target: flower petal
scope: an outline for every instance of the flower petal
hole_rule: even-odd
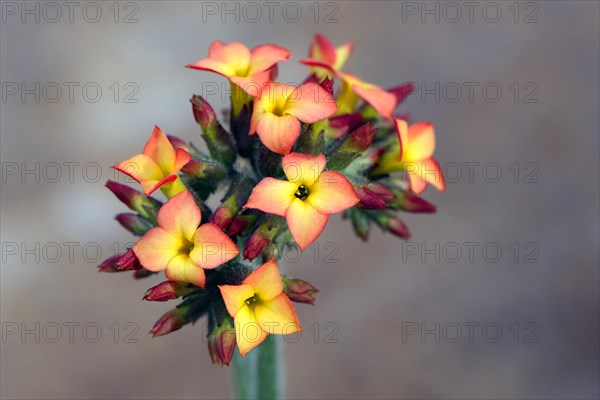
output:
[[[203,288],[205,284],[205,274],[203,269],[198,265],[186,254],[180,254],[172,259],[168,265],[166,271],[166,277],[172,281],[192,283]]]
[[[322,154],[315,156],[309,154],[295,153],[291,153],[282,158],[282,168],[288,180],[293,183],[299,184],[303,184],[310,187],[319,177],[326,165],[326,157]]]
[[[437,161],[432,158],[430,158],[423,161],[423,174],[425,180],[441,191],[444,191],[446,187],[445,181],[441,167]]]
[[[190,154],[185,150],[181,148],[177,148],[176,151],[176,158],[174,167],[172,173],[175,173],[180,171],[191,159],[192,158]]]
[[[150,230],[139,239],[137,243],[133,245],[133,250],[136,256],[144,268],[150,271],[156,272],[166,269],[170,261],[179,254],[179,250],[182,243],[179,239],[160,227],[157,227]]]
[[[338,47],[335,49],[336,57],[335,62],[332,66],[337,70],[341,70],[347,61],[352,52],[354,47],[354,43],[348,43]]]
[[[280,117],[270,113],[265,113],[260,116],[257,125],[257,132],[263,144],[270,150],[279,154],[285,155],[290,152],[300,132],[301,124],[294,116],[288,115]]]
[[[214,72],[218,74],[229,78],[235,75],[236,72],[232,66],[228,65],[221,61],[214,60],[209,58],[205,58],[197,61],[195,63],[189,64],[185,67],[193,69]]]
[[[249,285],[243,284],[240,285],[220,285],[219,288],[225,304],[228,311],[231,316],[235,317],[241,308],[246,305],[245,301],[255,295],[253,288]]]
[[[158,225],[175,236],[191,240],[201,220],[201,212],[192,195],[189,191],[186,190],[169,199],[159,210],[157,218]]]
[[[407,173],[411,184],[411,188],[414,193],[418,194],[424,191],[428,183],[430,183],[439,190],[441,191],[445,190],[445,182],[441,168],[438,162],[432,158],[429,158],[424,160],[409,162],[403,162],[403,166]]]
[[[332,43],[323,35],[317,32],[313,41],[311,44],[309,51],[309,58],[322,61],[324,63],[333,66],[336,60],[336,50]]]
[[[408,124],[406,120],[398,119],[394,119],[394,125],[395,125],[399,141],[399,159],[401,159],[403,155],[403,149],[407,146],[409,142],[408,135]]]
[[[233,76],[229,77],[230,81],[238,86],[252,97],[258,97],[263,89],[264,86],[266,86],[270,79],[270,71],[263,71],[247,77]]]
[[[353,91],[365,101],[375,108],[376,111],[386,118],[390,119],[397,104],[396,96],[373,84],[371,87],[367,87],[356,84],[352,86]]]
[[[351,207],[358,203],[359,199],[348,179],[340,173],[335,171],[326,171],[321,174],[316,182],[309,188],[310,192],[307,200],[320,212],[324,214],[330,214],[342,212],[346,209]]]
[[[256,73],[265,71],[277,63],[282,61],[286,61],[290,59],[291,53],[290,51],[284,48],[269,44],[266,44],[255,47],[251,52],[251,56],[248,75],[252,75]]]
[[[330,94],[318,84],[314,83],[306,83],[295,89],[287,98],[285,106],[285,113],[292,115],[301,121],[307,123],[313,123],[331,116],[337,112],[337,106],[336,102]]]
[[[428,122],[420,122],[411,125],[408,129],[408,144],[404,147],[403,158],[407,161],[415,161],[429,158],[433,155],[435,148],[435,135],[433,125]]]
[[[115,169],[129,176],[135,180],[141,183],[145,181],[158,181],[164,178],[164,174],[156,161],[150,157],[144,154],[138,154],[125,161],[121,162],[114,166]]]
[[[264,212],[281,216],[284,216],[291,202],[295,199],[294,195],[299,185],[289,182],[275,179],[269,177],[262,180],[253,190],[244,208],[251,208],[258,209]]]
[[[254,310],[256,319],[261,328],[271,334],[291,334],[302,330],[296,313],[291,302],[285,293],[282,293],[269,301],[259,301]]]
[[[250,285],[261,301],[266,301],[271,300],[281,294],[283,290],[283,283],[279,269],[275,261],[271,260],[266,263],[252,272],[243,282],[243,284]]]
[[[176,156],[174,148],[162,130],[156,125],[151,137],[145,146],[143,153],[156,161],[165,175],[169,174],[174,170]]]
[[[219,41],[214,41],[209,50],[209,58],[222,62],[235,70],[235,75],[240,76],[247,76],[251,57],[251,52],[246,46],[239,42],[234,41],[224,44]]]
[[[247,352],[256,347],[265,340],[268,335],[268,333],[261,329],[260,326],[256,320],[254,311],[247,306],[244,306],[239,310],[234,319],[236,335],[236,340],[240,354],[244,357],[247,353]]]
[[[190,254],[195,263],[206,269],[213,269],[234,258],[239,254],[239,250],[226,233],[212,223],[208,223],[201,226],[197,230],[193,237],[194,246]]]
[[[286,214],[287,223],[293,238],[299,247],[304,250],[317,239],[322,232],[326,225],[328,220],[328,215],[321,213],[307,201],[303,201],[299,199],[295,199],[291,204]]]

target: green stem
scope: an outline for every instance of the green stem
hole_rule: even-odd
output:
[[[251,351],[243,358],[236,352],[231,363],[235,393],[238,400],[277,400],[282,398],[283,388],[283,369],[281,364],[282,340],[278,335],[269,335],[265,341],[259,346]]]
[[[282,398],[283,388],[283,369],[281,353],[282,353],[282,338],[277,335],[269,335],[265,341],[259,346],[258,363],[258,398],[266,400],[277,400]]]

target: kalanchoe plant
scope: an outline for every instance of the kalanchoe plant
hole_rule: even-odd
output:
[[[317,34],[303,63],[310,66],[310,73],[303,84],[296,86],[276,82],[277,62],[290,60],[290,51],[271,45],[263,45],[250,50],[241,43],[215,43],[210,47],[209,56],[187,67],[215,72],[228,78],[232,86],[228,126],[222,125],[211,105],[198,94],[191,97],[192,111],[206,145],[207,153],[155,127],[142,153],[118,164],[114,167],[139,182],[143,192],[110,180],[106,185],[132,212],[117,215],[117,221],[139,239],[131,249],[102,263],[99,268],[104,272],[132,271],[137,279],[164,271],[167,280],[149,289],[142,299],[149,301],[181,300],[180,304],[160,318],[150,332],[155,336],[165,335],[206,316],[209,325],[207,343],[213,363],[230,365],[236,345],[242,357],[258,346],[267,350],[269,334],[289,334],[302,330],[292,302],[314,304],[317,289],[307,281],[281,274],[277,261],[283,247],[297,245],[302,251],[316,241],[326,227],[330,215],[342,213],[360,238],[367,241],[372,224],[400,238],[408,238],[410,234],[398,211],[432,213],[436,208],[419,196],[429,184],[440,190],[445,190],[444,176],[433,156],[435,141],[433,126],[425,121],[408,125],[404,119],[394,118],[395,110],[413,90],[410,83],[386,90],[341,70],[353,49],[351,43],[335,48],[324,36]],[[207,207],[207,199],[218,191],[225,194],[215,210]],[[168,198],[164,202],[150,196],[158,189]],[[333,89],[336,80],[342,83],[337,97]]]

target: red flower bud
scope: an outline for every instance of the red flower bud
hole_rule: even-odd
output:
[[[407,226],[403,221],[398,218],[392,218],[389,222],[387,226],[388,230],[393,234],[401,238],[406,239],[410,238],[410,234],[409,230]]]
[[[106,183],[106,187],[114,193],[120,201],[124,203],[129,208],[139,213],[143,218],[154,219],[159,209],[162,204],[156,200],[147,197],[140,192],[126,185],[110,180]]]
[[[154,325],[150,331],[153,337],[162,336],[172,332],[180,329],[186,322],[185,316],[187,312],[187,308],[176,308],[169,311],[162,316]]]
[[[386,202],[382,199],[374,192],[366,186],[361,186],[355,185],[354,189],[360,200],[360,203],[357,205],[361,208],[372,210],[382,210],[387,208]]]
[[[165,281],[147,290],[142,300],[153,301],[165,301],[178,298],[178,297],[188,295],[192,293],[196,290],[192,284],[184,282]]]
[[[371,183],[367,185],[367,186],[370,190],[387,203],[391,203],[395,201],[396,200],[396,196],[394,194],[390,189],[383,185],[378,183]]]
[[[225,318],[220,326],[215,327],[208,337],[208,346],[212,361],[214,364],[229,365],[233,355],[236,344],[235,335],[235,330],[229,317],[225,317]]]
[[[237,216],[232,220],[228,230],[229,235],[232,236],[238,235],[240,233],[248,226],[250,222],[248,217],[251,217],[249,216],[244,215],[242,216]]]
[[[314,304],[315,299],[312,295],[319,292],[314,286],[307,282],[299,279],[283,277],[284,287],[284,291],[289,298],[293,301],[303,303]]]
[[[144,219],[140,215],[131,213],[121,213],[115,217],[118,222],[126,229],[130,232],[137,236],[141,236],[147,232],[152,226]]]
[[[138,270],[143,268],[139,261],[134,252],[130,249],[123,254],[116,263],[115,266],[118,270],[124,271],[131,270]]]
[[[362,114],[358,113],[351,114],[347,114],[333,117],[329,119],[329,126],[331,131],[330,133],[332,137],[337,138],[344,136],[349,132],[355,129],[363,122],[363,118]]]
[[[417,213],[431,213],[436,212],[436,206],[426,201],[417,195],[410,191],[395,191],[396,201],[394,202],[394,206],[405,211]]]
[[[264,233],[258,230],[252,234],[248,240],[244,249],[243,256],[246,259],[250,261],[254,260],[257,257],[264,251],[271,242],[271,239]]]
[[[124,271],[115,267],[116,263],[122,256],[122,254],[118,254],[120,255],[115,255],[110,257],[104,261],[98,266],[99,270],[99,272],[119,272]]]
[[[351,150],[360,152],[366,150],[371,144],[377,132],[377,128],[374,128],[371,124],[367,123],[354,130],[348,137],[347,141],[343,144],[340,150],[345,151]]]

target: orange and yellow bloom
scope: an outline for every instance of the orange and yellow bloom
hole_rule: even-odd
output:
[[[129,176],[141,184],[144,193],[148,196],[159,188],[169,197],[171,197],[186,189],[177,174],[191,159],[191,155],[183,149],[179,148],[175,149],[161,129],[156,126],[142,153],[135,156],[125,161],[118,163],[114,168],[123,173]]]
[[[322,79],[326,77],[332,77],[332,71],[341,71],[347,60],[353,51],[354,45],[353,43],[348,43],[338,47],[336,47],[322,34],[316,33],[313,41],[310,46],[308,58],[300,61],[311,66],[311,72],[315,73],[318,78]],[[318,66],[324,64],[329,68],[325,68]]]
[[[297,87],[280,83],[272,82],[264,87],[260,95],[255,101],[250,127],[250,134],[257,133],[263,144],[273,152],[284,155],[289,153],[300,133],[301,123],[313,123],[333,115],[337,110],[336,102],[328,92],[316,83],[307,83]]]
[[[251,50],[241,43],[237,42],[230,42],[225,44],[219,41],[215,41],[209,48],[209,56],[194,63],[186,66],[189,68],[214,72],[228,78],[233,83],[237,85],[252,96],[256,96],[258,90],[270,80],[271,70],[278,62],[290,60],[290,52],[283,48],[274,45],[268,44],[258,46]]]
[[[323,154],[316,156],[306,154],[292,153],[284,157],[282,161],[283,169],[288,180],[286,181],[270,178],[263,179],[253,190],[248,201],[244,207],[258,209],[264,212],[286,217],[287,223],[292,236],[299,247],[304,250],[317,239],[324,229],[328,221],[329,215],[342,212],[358,203],[359,199],[348,179],[338,172],[334,171],[323,171],[326,165],[326,160]]]
[[[445,180],[439,163],[432,157],[435,149],[435,132],[432,124],[428,122],[420,122],[410,125],[404,120],[398,119],[394,119],[399,141],[399,147],[391,151],[384,154],[379,161],[379,164],[374,171],[376,173],[388,173],[396,171],[402,171],[407,172],[412,191],[418,195],[425,190],[429,183],[441,191],[445,190]]]
[[[245,357],[246,353],[264,341],[269,334],[289,334],[301,331],[300,323],[290,300],[284,292],[284,285],[277,264],[272,259],[255,270],[239,285],[223,285],[219,286],[224,301],[229,314],[234,318],[236,341],[241,355]]]
[[[185,190],[169,200],[160,208],[157,218],[158,226],[147,232],[133,247],[134,252],[145,269],[155,272],[166,270],[166,277],[172,281],[189,282],[204,288],[205,280],[205,274],[203,269],[213,269],[237,256],[239,250],[229,237],[215,225],[210,223],[204,224],[199,227],[201,220],[201,212],[190,192]]]

